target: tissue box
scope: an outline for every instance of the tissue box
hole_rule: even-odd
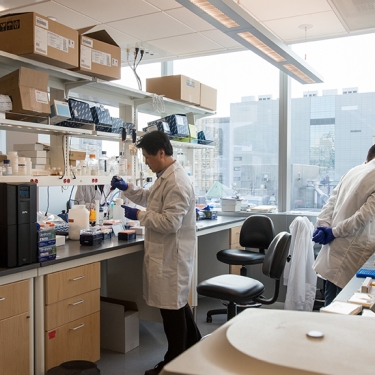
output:
[[[106,349],[116,351],[121,353],[125,353],[139,346],[139,312],[135,302],[124,301],[105,297],[101,297],[100,314],[100,347]]]

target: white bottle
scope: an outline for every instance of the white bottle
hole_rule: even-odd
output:
[[[90,158],[88,162],[88,166],[90,173],[88,174],[97,176],[99,173],[99,166],[98,161],[95,156],[95,154],[90,154]]]
[[[120,152],[119,161],[119,175],[122,176],[126,176],[127,174],[127,160],[124,155],[123,152]]]
[[[120,206],[124,203],[122,198],[117,198],[114,206],[113,207],[113,220],[120,220],[124,225],[126,222],[125,213],[123,208]]]
[[[18,156],[18,175],[22,176],[26,176],[27,174],[27,169],[25,157]]]
[[[32,174],[32,162],[30,157],[25,157],[26,167],[26,174],[29,176],[33,175]]]
[[[85,206],[86,205],[75,205],[69,210],[68,217],[68,223],[69,227],[68,231],[70,240],[80,240],[80,231],[85,229],[89,229],[89,213]]]
[[[18,155],[17,151],[9,151],[7,154],[10,161],[10,166],[12,170],[12,175],[18,175]]]
[[[99,159],[99,175],[109,175],[109,159],[106,154],[106,151],[102,151],[102,155]]]
[[[119,165],[118,161],[117,161],[115,156],[112,156],[109,160],[109,175],[111,176],[115,176],[119,174]]]

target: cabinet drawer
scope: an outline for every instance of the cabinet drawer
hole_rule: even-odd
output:
[[[49,305],[45,306],[45,330],[48,331],[83,317],[91,314],[100,310],[100,289],[99,289],[83,294]]]
[[[60,327],[58,329],[46,332],[45,337],[45,371],[64,362],[74,360],[85,360],[95,362],[100,359],[100,313],[97,312],[81,319],[76,320],[70,323]]]
[[[25,313],[0,321],[0,374],[9,375],[26,375],[30,373],[29,343],[29,331],[30,319],[28,313]]]
[[[29,311],[29,281],[27,280],[18,282],[12,283],[0,286],[0,320],[8,318],[19,314],[24,313]]]
[[[239,226],[230,229],[230,248],[234,248],[235,245],[239,244],[239,242],[241,226]]]
[[[100,288],[100,262],[90,264],[50,274],[45,276],[45,303],[48,305],[60,301]]]

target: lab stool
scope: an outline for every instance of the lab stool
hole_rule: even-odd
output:
[[[74,360],[72,361],[65,362],[57,366],[52,368],[47,371],[46,375],[100,375],[100,371],[95,363],[89,361],[79,360]]]

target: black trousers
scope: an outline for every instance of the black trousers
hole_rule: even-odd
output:
[[[193,317],[193,315],[190,307],[187,303],[185,306],[177,310],[160,309],[163,321],[164,331],[166,335],[168,343],[168,349],[164,357],[164,364],[168,363],[201,339],[201,335]]]

